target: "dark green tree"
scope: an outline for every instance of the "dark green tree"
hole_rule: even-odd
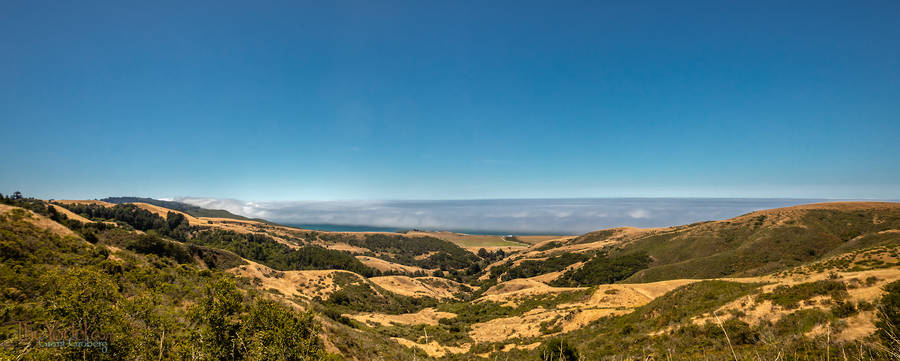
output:
[[[178,228],[183,225],[187,225],[188,222],[186,218],[183,214],[170,211],[167,214],[166,221],[168,226],[170,230],[174,230]]]
[[[486,249],[484,248],[480,248],[477,253],[478,256],[484,259],[487,259],[490,255]]]

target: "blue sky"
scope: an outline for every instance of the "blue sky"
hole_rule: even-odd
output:
[[[264,201],[317,200],[617,197],[695,197],[900,198],[900,35],[900,1],[881,1],[487,2],[480,1],[338,2],[121,1],[97,2],[4,1],[0,6],[0,149],[6,164],[0,172],[0,193],[18,190],[43,198],[101,198],[106,196],[209,197]]]

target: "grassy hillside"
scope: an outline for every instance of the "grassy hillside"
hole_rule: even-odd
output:
[[[0,315],[3,321],[0,333],[4,347],[0,347],[0,358],[33,360],[62,359],[120,360],[125,359],[220,359],[227,356],[233,359],[271,359],[283,355],[280,359],[329,359],[318,334],[318,324],[311,313],[296,312],[286,304],[262,297],[256,290],[238,283],[229,275],[206,267],[202,262],[149,252],[111,251],[105,243],[91,244],[75,234],[63,235],[49,231],[40,225],[44,220],[41,216],[20,208],[12,208],[0,213],[0,283],[3,287]],[[84,343],[79,347],[62,347],[70,336]],[[80,331],[64,337],[53,328],[70,329]],[[131,233],[125,243],[141,242],[139,234]],[[21,333],[26,326],[30,329],[28,334]]]
[[[566,246],[579,246],[602,245],[600,255],[621,255],[645,253],[653,259],[646,269],[640,270],[627,278],[625,282],[647,282],[683,278],[709,278],[731,276],[752,276],[770,273],[820,259],[832,255],[872,246],[900,244],[900,234],[888,232],[900,229],[900,203],[828,203],[755,212],[727,220],[706,222],[660,229],[634,230],[622,232],[620,228],[589,233],[569,241],[546,245],[542,250],[549,253]]]
[[[507,360],[585,359],[590,360],[654,359],[693,360],[821,359],[838,355],[847,360],[893,359],[892,349],[900,350],[890,333],[900,322],[900,205],[885,203],[822,204],[755,212],[732,219],[659,229],[622,228],[547,240],[523,250],[468,251],[449,241],[422,234],[409,235],[318,232],[238,220],[215,222],[145,205],[74,202],[51,204],[39,200],[2,198],[0,206],[0,359],[202,359]],[[16,335],[22,322],[44,330],[48,324],[86,325],[94,343],[89,347],[46,347]],[[419,267],[413,274],[387,276],[359,262],[362,257]]]
[[[249,262],[227,250],[231,245],[251,246],[249,253],[264,258],[265,252],[253,251],[255,245],[281,246],[269,263],[298,261],[306,265],[298,267],[287,264],[284,268],[332,268],[341,263],[329,258],[338,255],[357,261],[347,253],[322,249],[315,253],[304,253],[297,259],[290,252],[304,252],[304,247],[296,249],[272,241],[233,234],[222,236],[189,229],[176,216],[166,219],[128,204],[105,208],[103,219],[115,219],[119,226],[96,222],[87,224],[66,218],[47,203],[25,198],[16,200],[4,199],[0,207],[0,321],[0,359],[44,360],[49,359],[151,359],[314,360],[364,359],[373,354],[391,360],[412,360],[423,356],[379,334],[367,333],[340,323],[344,318],[338,310],[380,309],[397,308],[396,312],[421,309],[435,301],[401,296],[375,286],[358,275],[338,281],[340,291],[325,299],[288,298],[274,289],[260,288],[259,279],[236,276],[232,270]],[[90,346],[68,347],[40,344],[40,336],[55,340],[49,329],[58,326],[83,328],[90,338]],[[284,272],[272,271],[267,277],[280,278]],[[23,339],[20,334],[24,326],[30,329]],[[27,205],[33,212],[16,206]]]
[[[900,204],[874,204],[863,209],[850,205],[842,206],[812,207],[756,212],[730,220],[682,227],[663,233],[635,241],[623,247],[622,252],[645,251],[655,259],[653,267],[635,274],[628,280],[641,282],[677,278],[704,278],[726,276],[748,276],[765,274],[819,259],[837,252],[847,252],[861,247],[888,244],[900,244],[900,235],[893,237],[877,237],[879,232],[900,228]],[[870,242],[860,242],[861,238],[879,238]]]
[[[237,215],[225,210],[215,209],[208,209],[180,202],[159,200],[151,198],[135,197],[109,197],[101,200],[102,201],[115,204],[134,203],[146,203],[162,207],[187,213],[195,217],[207,217],[257,221],[267,223],[271,223],[265,220],[249,218],[243,216]]]

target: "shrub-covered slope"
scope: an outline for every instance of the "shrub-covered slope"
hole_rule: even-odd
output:
[[[180,202],[172,201],[167,201],[150,198],[138,197],[110,197],[100,200],[114,204],[137,203],[145,203],[187,213],[195,217],[210,217],[257,221],[267,223],[267,221],[259,219],[253,219],[234,214],[228,211],[219,209],[208,209]]]
[[[603,251],[612,254],[633,254],[646,253],[652,260],[647,269],[641,270],[627,278],[625,282],[647,282],[683,278],[711,278],[729,276],[749,276],[766,274],[820,259],[827,256],[879,245],[900,244],[900,234],[891,230],[900,230],[900,203],[848,202],[815,204],[755,212],[727,220],[706,222],[666,228],[631,231],[624,235],[611,229],[586,234],[558,247],[578,245],[604,244]]]
[[[0,359],[47,360],[85,359],[98,360],[149,359],[315,360],[329,358],[318,335],[320,328],[311,313],[299,312],[284,304],[264,297],[252,289],[238,283],[228,274],[208,269],[191,258],[189,249],[175,250],[183,246],[163,240],[147,241],[147,237],[132,233],[132,241],[142,244],[137,253],[122,250],[113,255],[107,245],[91,244],[74,234],[64,235],[48,230],[45,218],[20,208],[4,208],[0,214],[0,317],[2,321],[0,328]]]

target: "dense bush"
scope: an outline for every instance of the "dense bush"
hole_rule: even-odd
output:
[[[116,226],[101,222],[97,222],[83,223],[79,221],[68,218],[65,214],[59,212],[54,205],[47,205],[47,214],[50,219],[55,221],[80,234],[84,239],[90,243],[97,243],[99,240],[97,236],[98,233],[115,227]]]
[[[215,269],[226,270],[246,263],[241,257],[233,253],[224,250],[192,244],[188,244],[188,248],[192,256],[199,258],[209,269]]]
[[[900,228],[900,209],[877,207],[863,210],[809,209],[786,216],[750,214],[730,220],[718,222],[706,222],[676,227],[658,232],[650,232],[623,245],[625,253],[644,251],[654,259],[654,267],[637,273],[628,281],[647,282],[684,278],[707,278],[762,275],[786,269],[833,255],[885,244],[897,245],[897,237],[885,236],[881,231]],[[608,239],[600,236],[597,240]]]
[[[758,300],[770,300],[774,304],[790,309],[798,307],[800,301],[806,300],[816,296],[826,295],[837,301],[843,300],[847,296],[846,285],[841,282],[833,280],[821,280],[815,282],[803,283],[791,286],[782,285],[777,287],[770,293],[761,294],[757,296]]]
[[[336,306],[344,310],[395,314],[416,312],[426,307],[434,307],[438,303],[436,299],[425,297],[414,297],[399,295],[384,289],[368,281],[346,273],[335,273],[333,281],[340,289],[330,294],[324,302]]]
[[[580,253],[564,253],[559,255],[550,257],[544,260],[526,260],[513,267],[509,268],[503,276],[502,280],[507,280],[521,278],[527,278],[549,273],[563,270],[570,265],[588,260],[591,256]]]
[[[858,313],[858,310],[855,304],[850,301],[839,300],[835,302],[831,309],[832,314],[837,318],[844,318],[849,317]]]
[[[67,204],[59,206],[64,207],[75,213],[92,220],[109,220],[121,222],[129,225],[135,229],[143,231],[156,230],[164,234],[169,229],[165,219],[154,213],[132,204],[121,204],[111,207],[95,204]]]
[[[348,237],[341,239],[354,246],[365,248],[379,254],[383,258],[396,263],[431,269],[438,268],[443,270],[456,269],[465,269],[479,261],[479,257],[450,242],[432,237],[409,237],[401,235],[369,234],[361,238],[353,237]],[[424,254],[429,256],[423,258]]]
[[[437,301],[431,298],[413,297],[398,295],[383,289],[376,291],[370,284],[352,284],[332,293],[324,302],[342,307],[346,310],[360,312],[374,312],[392,314],[413,313],[427,307],[432,307],[436,305]]]
[[[181,241],[187,240],[191,231],[190,226],[185,216],[180,213],[169,211],[165,218],[132,204],[120,204],[110,207],[97,204],[56,204],[86,218],[97,221],[113,221],[126,224],[134,229],[147,232],[154,232]],[[71,228],[73,228],[71,224],[63,223]],[[104,223],[94,223],[100,225]]]
[[[4,338],[4,347],[0,347],[0,359],[47,360],[187,360],[191,359],[264,360],[318,360],[327,358],[318,335],[318,327],[310,313],[298,313],[274,301],[260,299],[253,291],[239,288],[228,273],[200,269],[191,264],[179,264],[171,258],[121,251],[113,259],[105,246],[86,243],[74,236],[62,237],[39,227],[25,219],[28,215],[22,209],[0,214],[0,297],[0,313],[4,320],[26,323],[35,330],[50,326],[68,330],[70,326],[78,330],[76,341],[90,340],[92,347],[38,347],[36,339],[20,338]],[[142,239],[138,247],[157,253],[173,252],[168,245],[177,243],[152,237]],[[0,327],[0,335],[12,335],[19,325],[5,321]],[[54,338],[43,341],[58,341]]]
[[[378,271],[364,265],[357,259],[347,252],[332,250],[316,246],[305,246],[294,249],[278,242],[267,236],[256,234],[248,234],[222,230],[204,230],[196,233],[189,242],[190,243],[225,249],[233,252],[243,257],[266,265],[279,270],[332,269],[340,269],[355,272],[368,277],[378,275]]]
[[[813,329],[816,325],[828,323],[831,319],[831,315],[827,312],[820,309],[809,309],[799,310],[784,316],[774,323],[774,329],[777,335],[784,336],[789,336],[803,334]]]
[[[547,341],[542,344],[539,350],[539,356],[538,360],[543,361],[579,361],[579,353],[577,349],[574,345],[570,344],[568,340],[560,338],[555,338]]]
[[[709,323],[708,327],[712,328],[714,331],[709,333],[714,335],[718,333],[719,327],[724,328],[731,342],[736,345],[750,345],[755,344],[760,341],[760,334],[747,323],[735,318],[731,318],[723,322],[721,326],[715,326]]]
[[[651,261],[650,257],[644,252],[631,253],[633,254],[605,256],[599,255],[588,261],[580,268],[568,271],[559,278],[550,283],[556,286],[582,286],[614,283],[627,278],[637,272],[648,267]]]
[[[217,360],[280,360],[284,361],[317,360],[327,356],[320,341],[317,337],[318,327],[311,312],[298,313],[275,301],[262,299],[246,300],[244,296],[231,280],[223,279],[206,286],[206,294],[197,305],[190,310],[192,324],[194,329],[191,336],[197,343],[189,350],[191,358]]]
[[[198,227],[191,227],[183,214],[169,211],[165,218],[131,204],[120,204],[110,207],[93,204],[71,204],[64,207],[89,219],[104,220],[109,219],[125,223],[138,230],[150,231],[192,244],[209,246],[232,251],[238,255],[280,270],[323,269],[341,269],[355,272],[368,276],[377,275],[377,271],[366,266],[347,252],[337,251],[314,246],[308,246],[293,249],[265,235],[219,230],[204,230]],[[178,248],[161,242],[145,239],[136,244],[130,245],[134,250],[144,253],[149,253],[176,258],[180,262],[187,262]]]
[[[900,281],[895,281],[884,286],[885,293],[882,297],[878,310],[879,321],[876,324],[878,330],[878,334],[885,346],[895,349],[900,349]]]
[[[192,258],[188,248],[181,244],[163,239],[157,236],[149,235],[141,235],[129,243],[126,247],[126,249],[145,254],[154,254],[163,257],[171,257],[179,263],[188,263],[192,261]]]
[[[506,257],[506,252],[502,248],[494,251],[488,251],[484,248],[480,248],[477,252],[477,255],[484,260],[488,262],[495,262],[502,259]]]
[[[17,207],[20,207],[42,215],[48,215],[47,207],[43,201],[39,199],[27,197],[24,197],[21,192],[17,191],[7,197],[0,193],[0,204],[4,204]]]

